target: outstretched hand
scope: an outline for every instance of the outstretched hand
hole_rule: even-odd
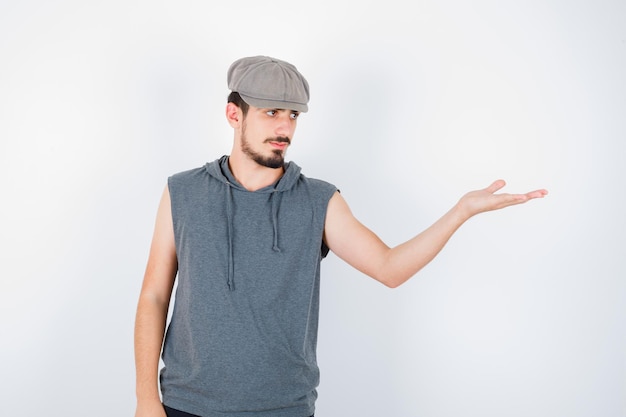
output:
[[[464,195],[459,201],[459,205],[468,218],[480,213],[504,208],[510,206],[524,203],[532,199],[541,198],[548,194],[548,190],[541,189],[522,194],[510,194],[506,193],[494,194],[499,190],[503,188],[506,184],[504,180],[497,180],[485,189],[472,191]]]

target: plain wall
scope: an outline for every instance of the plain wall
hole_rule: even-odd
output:
[[[337,184],[357,217],[393,246],[429,226],[465,193],[504,177],[511,193],[548,188],[548,198],[473,218],[458,231],[437,259],[406,284],[392,291],[347,266],[332,254],[324,261],[318,358],[322,373],[317,413],[321,417],[343,416],[620,417],[626,416],[626,226],[625,221],[626,87],[626,4],[622,1],[318,1],[304,2],[0,1],[0,176],[2,180],[0,310],[0,394],[2,415],[131,416],[134,412],[133,323],[158,202],[168,175],[203,164],[231,151],[232,132],[224,117],[227,68],[237,57],[262,54],[291,61],[304,73],[311,86],[310,111],[302,116],[288,158],[297,162],[306,174]]]

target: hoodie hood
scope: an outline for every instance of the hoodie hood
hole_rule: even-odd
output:
[[[229,167],[228,162],[229,158],[227,154],[216,160],[205,165],[206,170],[211,176],[225,184],[238,190],[242,191],[258,193],[266,193],[279,192],[291,189],[296,183],[301,173],[301,168],[293,162],[287,162],[284,166],[285,173],[276,183],[255,191],[248,191],[236,180]]]
[[[284,173],[278,181],[270,185],[255,191],[249,191],[236,180],[229,167],[228,160],[228,156],[226,154],[217,160],[207,163],[205,167],[209,175],[223,183],[224,187],[226,205],[228,240],[228,286],[231,291],[235,290],[234,277],[233,234],[234,225],[233,224],[233,189],[239,191],[250,193],[270,194],[271,208],[271,218],[273,230],[273,244],[272,248],[274,252],[280,252],[279,241],[278,218],[278,214],[283,191],[290,190],[297,182],[300,176],[301,168],[293,162],[289,162],[284,165]]]

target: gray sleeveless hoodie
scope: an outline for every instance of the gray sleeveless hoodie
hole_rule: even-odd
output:
[[[228,158],[225,156],[202,167],[173,175],[168,179],[178,263],[178,281],[172,318],[166,334],[162,357],[165,365],[160,375],[164,405],[204,417],[232,416],[237,417],[307,417],[313,414],[319,376],[316,355],[319,297],[320,261],[329,253],[322,240],[327,203],[337,189],[329,183],[305,177],[294,162],[286,163],[284,175],[277,183],[254,192],[247,191],[235,180],[228,167]]]

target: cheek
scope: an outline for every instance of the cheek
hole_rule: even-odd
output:
[[[297,125],[297,121],[293,121],[290,127],[290,131],[292,135],[293,135],[293,134],[296,130]]]

